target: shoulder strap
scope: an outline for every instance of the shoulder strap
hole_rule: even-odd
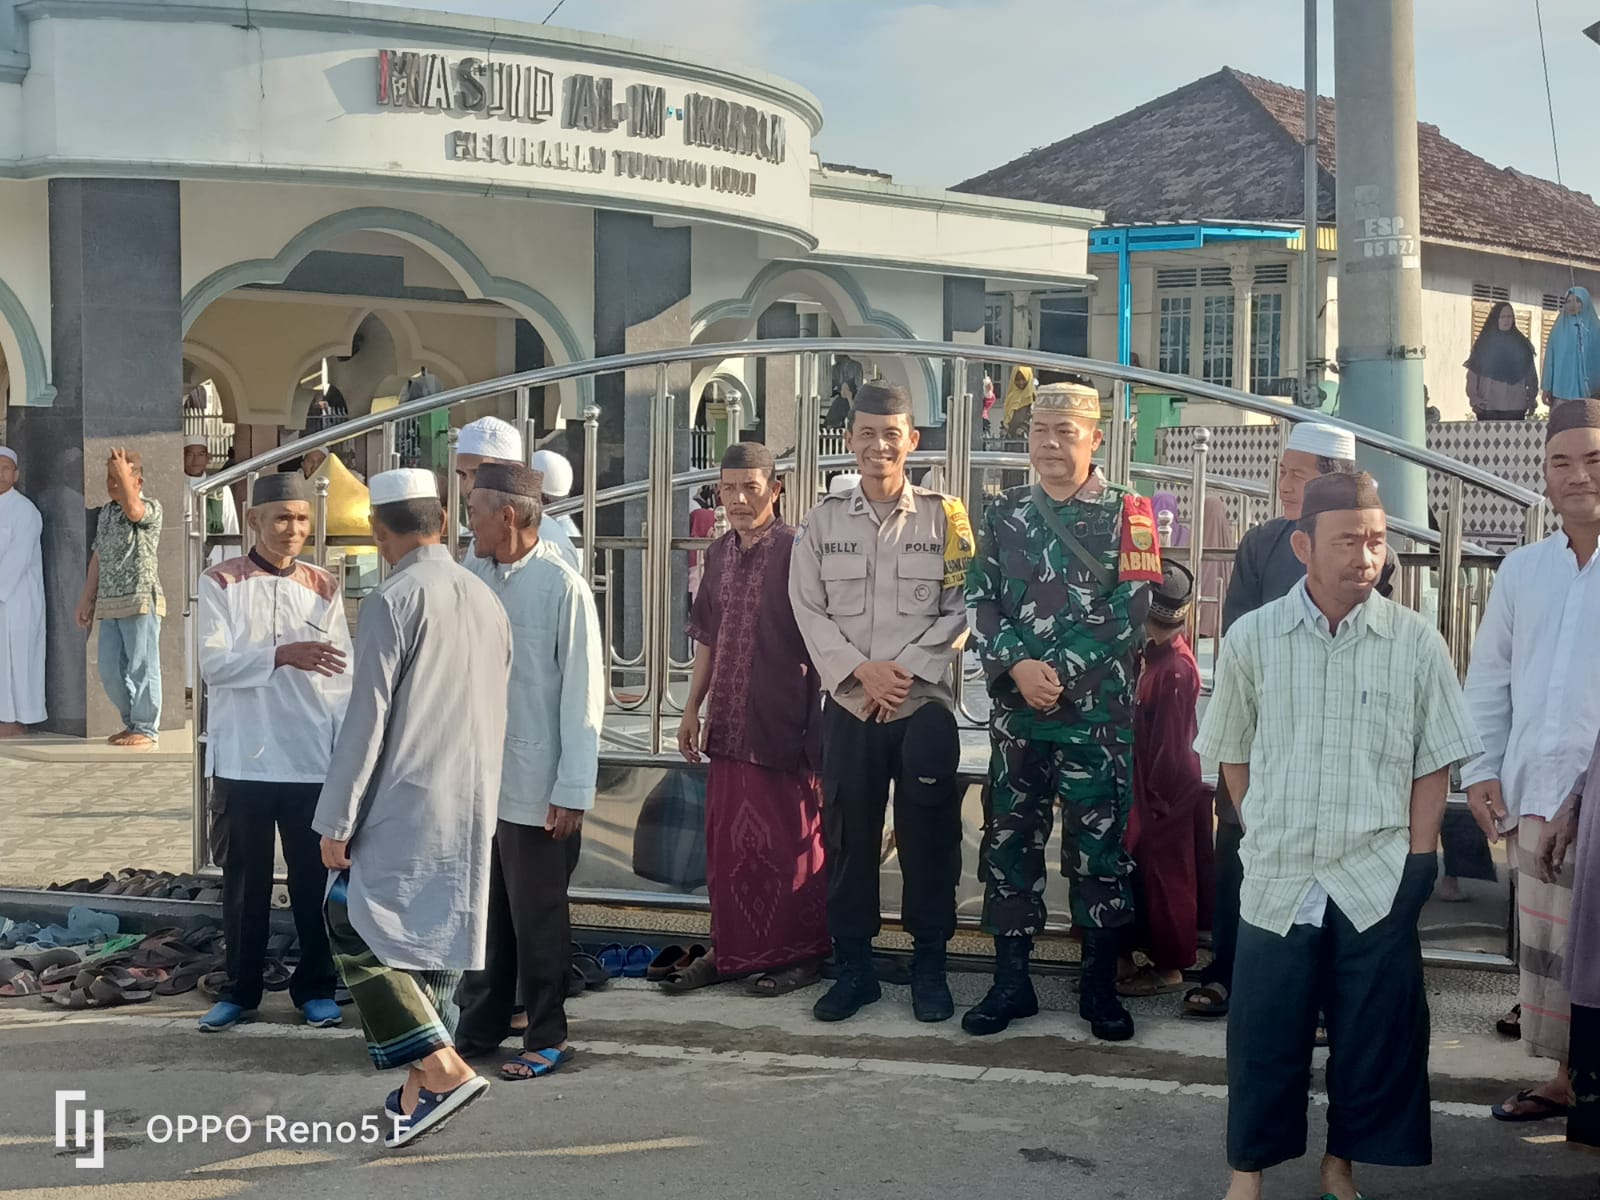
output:
[[[1062,543],[1089,571],[1107,592],[1116,585],[1109,569],[1095,556],[1068,530],[1041,487],[1035,482],[1030,493],[1032,502],[1054,534]]]

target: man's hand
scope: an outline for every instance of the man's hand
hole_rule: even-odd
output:
[[[1559,812],[1545,824],[1536,852],[1537,868],[1540,878],[1548,884],[1556,884],[1570,848],[1577,838],[1579,817],[1578,806],[1581,798],[1575,795],[1568,798]]]
[[[1499,780],[1489,780],[1468,787],[1468,806],[1475,819],[1491,844],[1497,843],[1501,835],[1498,823],[1507,817],[1507,810],[1503,800]]]
[[[126,449],[118,447],[112,450],[108,460],[108,473],[121,495],[130,496],[136,493],[134,469],[128,459]]]
[[[908,698],[913,676],[895,662],[868,661],[859,665],[852,674],[862,683],[868,702],[868,717],[883,721],[888,720]]]
[[[320,845],[323,865],[330,870],[348,870],[351,864],[348,839],[338,840],[322,837]]]
[[[702,761],[702,753],[706,747],[709,728],[708,723],[703,726],[698,712],[691,709],[684,712],[679,724],[677,734],[677,743],[681,754],[689,763],[698,763]]]
[[[1014,664],[1010,672],[1014,683],[1029,706],[1039,711],[1046,711],[1055,706],[1061,697],[1063,688],[1054,669],[1047,664],[1037,660],[1026,659]]]
[[[75,611],[75,620],[78,627],[87,631],[93,624],[96,606],[96,597],[89,596],[81,599]]]
[[[545,828],[554,840],[561,841],[580,831],[584,815],[583,810],[570,809],[550,804],[548,809]]]
[[[300,670],[325,676],[333,676],[345,673],[346,659],[342,651],[330,643],[307,641],[280,644],[275,652],[275,667],[289,666]]]

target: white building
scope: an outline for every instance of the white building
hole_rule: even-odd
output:
[[[389,403],[423,370],[449,385],[640,348],[829,332],[982,342],[985,294],[1085,291],[1091,210],[900,187],[877,175],[820,165],[810,146],[823,121],[819,101],[793,83],[658,47],[539,26],[326,0],[92,0],[0,0],[0,375],[8,396],[6,440],[22,453],[22,487],[44,510],[51,626],[49,709],[63,731],[113,729],[70,618],[86,557],[84,508],[103,502],[100,461],[111,444],[142,450],[149,488],[169,514],[182,514],[182,396],[212,383],[244,457],[303,427],[319,384],[336,384],[352,416]],[[541,434],[558,432],[597,402],[601,484],[643,476],[644,421],[623,419],[626,401],[654,395],[647,371],[536,396],[532,414]],[[671,377],[685,425],[713,386],[743,393],[746,419],[780,450],[793,442],[794,364],[727,362]],[[947,383],[923,360],[890,360],[873,366],[910,386],[922,423],[939,421]],[[181,596],[181,537],[173,515],[162,572],[168,598]],[[176,619],[167,623],[167,695],[182,696]]]

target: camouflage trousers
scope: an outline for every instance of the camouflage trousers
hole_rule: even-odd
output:
[[[1124,846],[1131,796],[1131,747],[1073,744],[1015,739],[994,728],[989,781],[985,802],[985,828],[979,858],[979,876],[985,886],[983,928],[998,936],[1036,935],[1045,927],[1046,848],[1058,802],[1062,812],[1061,870],[1070,883],[1070,909],[1073,926],[1082,929],[1110,929],[1128,925],[1133,919],[1132,860]]]

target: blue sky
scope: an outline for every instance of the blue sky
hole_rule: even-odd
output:
[[[565,0],[551,24],[674,45],[716,64],[755,67],[800,83],[820,97],[827,121],[815,147],[826,159],[886,169],[903,183],[941,188],[1113,116],[1226,65],[1299,87],[1302,79],[1301,3],[1292,0]],[[1533,0],[1415,0],[1419,118],[1439,125],[1445,135],[1495,163],[1551,179],[1555,174]],[[1565,184],[1600,196],[1600,48],[1580,31],[1600,19],[1600,0],[1541,0]],[[556,0],[415,0],[407,5],[539,21]],[[1332,3],[1322,0],[1321,92],[1334,91]]]

